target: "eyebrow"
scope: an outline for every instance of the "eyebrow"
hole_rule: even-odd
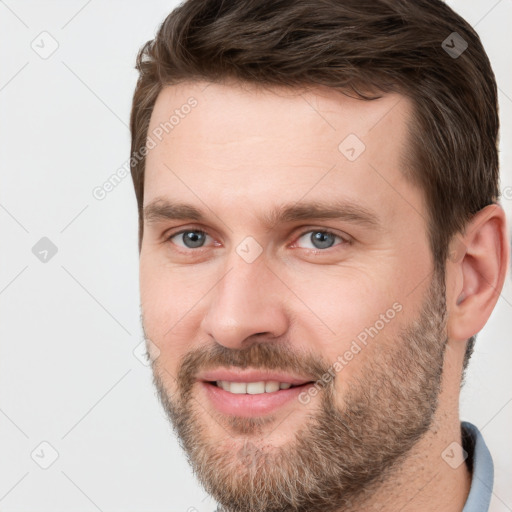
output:
[[[339,220],[361,225],[369,228],[378,229],[382,226],[377,214],[373,211],[363,206],[345,199],[327,203],[315,201],[294,203],[275,206],[270,212],[264,214],[261,219],[264,226],[270,230],[276,224],[310,220]],[[178,202],[173,202],[163,198],[158,198],[142,208],[144,221],[148,224],[172,220],[187,220],[201,222],[207,221],[206,217],[201,210],[190,204]]]

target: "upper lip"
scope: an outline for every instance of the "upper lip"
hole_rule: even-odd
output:
[[[289,383],[293,385],[301,385],[315,380],[314,378],[308,377],[299,377],[285,372],[254,370],[249,369],[245,370],[237,369],[217,369],[199,373],[196,379],[203,381],[210,381],[249,382],[276,381],[282,383]]]

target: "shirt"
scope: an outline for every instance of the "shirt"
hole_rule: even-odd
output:
[[[468,422],[461,422],[463,448],[468,454],[466,461],[468,467],[472,474],[471,486],[469,494],[462,512],[488,512],[491,498],[494,480],[494,464],[490,453],[486,445],[482,435],[476,426]]]

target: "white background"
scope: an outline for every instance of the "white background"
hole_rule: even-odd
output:
[[[0,271],[0,511],[161,511],[214,510],[214,504],[196,484],[153,392],[150,370],[132,354],[142,339],[139,316],[137,231],[136,203],[130,176],[120,183],[102,202],[92,196],[93,188],[105,182],[129,158],[129,109],[136,79],[135,56],[140,46],[154,35],[156,28],[177,3],[170,1],[28,1],[0,0],[0,228],[2,245]],[[510,273],[502,297],[478,340],[461,399],[461,416],[480,427],[494,458],[496,476],[492,512],[512,510],[512,371],[512,289]],[[448,2],[478,30],[492,62],[500,86],[502,190],[508,189],[508,199],[502,199],[510,221],[512,210],[511,136],[512,96],[509,25],[512,20],[512,0]],[[46,30],[60,45],[50,58],[42,59],[30,46]],[[59,250],[46,264],[36,259],[31,248],[43,237],[48,237]],[[52,450],[40,442],[49,442],[59,457],[46,471],[30,457],[49,463]]]

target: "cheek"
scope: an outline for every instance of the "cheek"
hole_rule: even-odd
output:
[[[187,279],[183,270],[172,268],[159,254],[148,251],[141,254],[139,273],[139,279],[141,303],[145,319],[150,323],[158,325],[163,332],[170,329],[179,319],[181,311],[187,307],[190,297],[197,289],[197,282],[192,283]]]
[[[178,362],[193,345],[197,335],[197,329],[200,324],[199,317],[201,300],[212,286],[209,279],[204,279],[192,269],[170,268],[168,263],[164,261],[156,255],[141,255],[139,277],[141,304],[145,331],[147,335],[157,346],[160,351],[158,364],[163,365],[170,371],[177,366]]]
[[[304,303],[293,303],[301,307],[301,312],[295,311],[296,326],[295,338],[305,340],[311,350],[320,355],[328,364],[335,365],[333,372],[352,373],[356,367],[362,366],[367,358],[371,359],[372,347],[378,344],[392,344],[405,320],[405,308],[403,304],[405,297],[399,276],[388,277],[379,276],[360,270],[338,269],[336,273],[330,272],[326,277],[325,270],[320,270],[316,280],[312,272],[307,281],[295,279],[291,287]]]

